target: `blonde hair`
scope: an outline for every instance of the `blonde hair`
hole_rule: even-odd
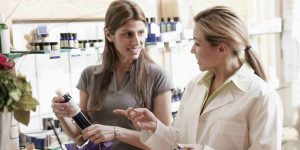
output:
[[[250,44],[249,34],[248,33],[246,24],[243,21],[233,10],[228,7],[224,6],[216,6],[204,10],[197,14],[194,18],[196,25],[198,25],[205,38],[212,46],[216,46],[220,43],[224,43],[228,45],[233,51],[235,55],[239,57],[241,61],[245,61],[249,63],[254,70],[255,74],[261,78],[266,81],[267,80],[266,75],[258,58],[252,48]]]

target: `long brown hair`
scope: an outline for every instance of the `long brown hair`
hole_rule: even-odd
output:
[[[216,6],[204,10],[197,14],[194,18],[195,23],[199,26],[201,31],[204,35],[206,40],[212,45],[215,46],[221,43],[226,43],[234,52],[234,54],[238,55],[241,59],[245,59],[251,66],[254,70],[255,74],[261,78],[266,81],[267,79],[265,72],[257,56],[253,50],[250,44],[249,36],[246,25],[243,21],[234,11],[229,8],[225,6]],[[244,54],[244,56],[241,55]]]
[[[102,72],[94,76],[94,82],[93,84],[91,104],[93,110],[99,110],[102,108],[108,88],[111,82],[113,74],[112,70],[115,69],[119,59],[117,56],[116,48],[113,42],[110,42],[105,36],[105,42],[104,51],[102,57]],[[151,109],[151,90],[151,85],[148,67],[150,63],[155,63],[149,56],[144,48],[143,48],[138,59],[134,62],[130,72],[130,81],[133,85],[135,90],[137,103],[140,107],[146,107]],[[146,19],[144,14],[141,8],[135,3],[131,1],[127,0],[117,0],[111,3],[106,13],[105,20],[105,29],[107,29],[112,33],[110,34],[115,34],[116,30],[130,20],[138,20],[143,21],[146,25]]]

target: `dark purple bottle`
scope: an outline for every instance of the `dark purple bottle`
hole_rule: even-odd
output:
[[[74,108],[75,112],[71,115],[72,117],[72,118],[81,130],[83,130],[88,127],[92,125],[91,124],[84,114],[81,111],[79,106],[73,101],[72,102],[72,97],[67,93],[65,93],[61,90],[57,90],[56,93],[59,96],[63,96],[64,98],[64,102],[62,103],[68,103]]]

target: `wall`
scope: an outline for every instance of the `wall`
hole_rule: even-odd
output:
[[[12,20],[45,20],[58,19],[67,20],[88,19],[103,19],[105,15],[106,10],[108,6],[113,0],[72,0],[74,1],[66,0],[25,0],[27,1],[21,0],[9,0],[9,10],[14,10],[14,8],[18,8],[14,12],[12,16]],[[146,16],[157,17],[156,0],[132,0],[137,2],[144,11]]]
[[[5,10],[5,15],[12,14],[12,16],[9,21],[15,23],[10,25],[12,33],[14,48],[21,51],[26,51],[27,38],[38,25],[47,25],[50,34],[49,37],[50,41],[59,41],[59,33],[68,32],[73,32],[78,33],[78,39],[103,39],[103,19],[107,8],[111,0],[78,0],[74,1],[64,0],[7,0],[0,0],[0,10]],[[21,125],[21,130],[24,132],[34,131],[42,128],[42,122],[41,118],[46,117],[53,117],[51,106],[51,98],[55,95],[54,91],[60,87],[65,89],[71,93],[75,101],[79,101],[79,94],[76,85],[83,69],[87,66],[96,64],[99,59],[99,55],[89,55],[83,54],[79,57],[71,57],[69,53],[62,53],[60,59],[49,59],[49,54],[44,54],[26,55],[16,60],[16,69],[26,76],[32,85],[34,97],[38,99],[40,103],[36,112],[31,113],[31,120],[28,127]],[[157,4],[156,0],[134,0],[142,7],[147,17],[157,17]],[[157,56],[162,56],[154,50],[150,54]],[[157,59],[158,62],[164,59]]]

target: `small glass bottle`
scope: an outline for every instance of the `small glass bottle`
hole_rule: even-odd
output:
[[[172,30],[172,22],[170,17],[167,17],[167,21],[166,24],[167,28],[167,32],[171,32]]]
[[[68,47],[69,49],[74,48],[74,42],[73,38],[72,33],[68,33],[67,36],[68,34],[67,38],[68,42]]]
[[[85,48],[90,48],[90,44],[88,40],[85,40],[84,44]]]
[[[49,42],[44,42],[43,45],[43,50],[50,51],[51,50],[51,46]]]
[[[10,52],[10,38],[9,29],[7,25],[6,23],[5,25],[5,19],[3,14],[0,14],[0,53],[7,54],[11,53]]]
[[[77,38],[77,33],[72,33],[74,45],[74,48],[79,48],[79,44]]]
[[[167,31],[167,27],[165,21],[164,23],[164,18],[161,18],[161,21],[159,25],[160,27],[160,32],[163,33]]]
[[[37,51],[42,50],[42,46],[41,43],[37,42],[36,44],[35,42],[35,50]]]
[[[44,42],[49,42],[49,34],[41,34],[41,42],[46,43]]]
[[[58,42],[50,42],[51,48],[51,50],[59,50],[59,47]]]
[[[88,41],[90,45],[90,47],[94,47],[94,40],[88,40]]]
[[[65,34],[64,33],[60,33],[60,47],[63,49],[65,49]]]
[[[100,46],[100,40],[95,40],[93,45],[94,45],[95,48],[99,48]]]
[[[84,48],[84,45],[82,40],[80,40],[78,41],[79,45],[79,48]]]

